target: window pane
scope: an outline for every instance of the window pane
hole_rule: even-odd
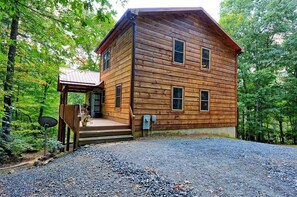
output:
[[[209,59],[210,53],[209,55],[209,50],[208,49],[204,49],[203,47],[202,52],[202,57],[206,59]]]
[[[173,99],[173,109],[183,110],[182,109],[182,99]]]
[[[201,91],[201,100],[203,100],[206,101],[204,100],[208,101],[208,91]]]
[[[103,55],[103,70],[107,69],[108,67],[109,69],[110,63],[110,49],[108,49]]]
[[[106,69],[109,68],[110,62],[109,58],[106,62]]]
[[[116,97],[116,107],[120,107],[120,97]]]
[[[209,60],[203,59],[202,60],[202,68],[209,68]]]
[[[110,59],[110,48],[107,52],[106,57],[107,55],[107,59]]]
[[[184,50],[184,42],[183,42],[176,40],[175,41],[175,50],[181,52],[185,51]]]
[[[102,95],[102,100],[101,98],[103,104],[104,102],[105,104],[105,90],[103,90]]]
[[[117,97],[120,96],[121,92],[121,86],[117,86],[116,89],[116,95]]]
[[[116,107],[120,107],[121,103],[121,86],[116,86]]]
[[[175,52],[174,58],[174,62],[183,63],[183,59],[184,59],[183,53],[177,52]]]
[[[208,111],[209,110],[208,107],[208,101],[201,101],[201,110],[204,111]]]
[[[182,88],[173,88],[173,98],[182,98]]]

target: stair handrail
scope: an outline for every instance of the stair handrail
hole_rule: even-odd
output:
[[[135,128],[135,116],[132,110],[131,105],[129,110],[130,120],[130,125],[132,133],[133,137],[134,136]]]

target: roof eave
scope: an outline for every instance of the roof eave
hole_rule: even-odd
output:
[[[110,37],[120,25],[127,17],[128,13],[131,12],[131,9],[127,9],[126,11],[118,21],[115,25],[104,38],[100,43],[96,49],[93,51],[98,54],[100,53],[100,50],[103,45]]]
[[[238,55],[244,52],[243,48],[219,25],[202,7],[178,7],[176,8],[133,8],[127,9],[127,10],[116,24],[105,37],[95,50],[96,53],[98,54],[102,52],[101,48],[110,37],[120,25],[127,17],[129,13],[131,13],[135,15],[150,13],[155,12],[173,12],[192,11],[202,11],[218,28],[221,32],[226,35],[231,42],[235,45],[237,49],[235,49]]]
[[[202,8],[201,9],[201,10],[214,24],[228,37],[235,45],[236,46],[239,48],[236,50],[237,54],[240,54],[244,52],[243,48],[226,32],[211,16]]]

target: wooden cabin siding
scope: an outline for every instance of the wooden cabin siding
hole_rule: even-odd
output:
[[[217,34],[198,14],[167,14],[161,15],[154,15],[138,16],[137,21],[135,72],[134,113],[136,116],[135,122],[136,130],[141,130],[142,116],[146,114],[157,115],[157,122],[153,126],[153,130],[172,129],[180,129],[210,127],[225,127],[236,126],[236,105],[237,93],[236,86],[237,82],[236,53],[232,48],[224,44],[222,37]],[[172,111],[171,106],[172,86],[183,87],[184,89],[183,111]],[[173,39],[181,40],[185,42],[185,60],[184,64],[177,64],[173,63]],[[200,90],[209,90],[210,94],[210,112],[200,112]],[[201,46],[211,50],[210,70],[201,70]]]
[[[110,57],[110,67],[103,72],[103,62],[101,57],[101,80],[104,81],[105,95],[105,102],[103,105],[103,117],[117,121],[125,124],[129,124],[130,116],[129,117],[131,86],[131,80],[132,58],[132,27],[129,27],[127,30],[122,32],[109,46],[111,50]],[[116,86],[121,84],[121,108],[115,108],[116,92]]]

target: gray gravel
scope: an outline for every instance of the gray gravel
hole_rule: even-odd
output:
[[[293,196],[297,196],[297,149],[279,146],[237,140],[216,138],[214,139],[181,139],[133,141],[129,142],[94,145],[80,149],[74,153],[58,159],[44,167],[18,171],[10,175],[0,176],[0,196],[7,196]]]

